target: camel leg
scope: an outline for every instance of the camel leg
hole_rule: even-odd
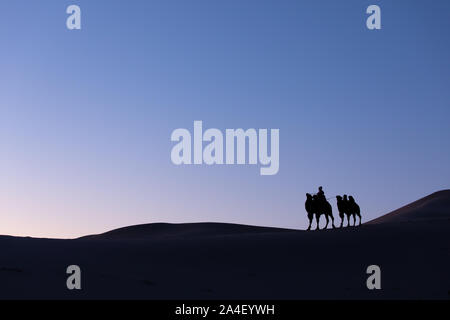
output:
[[[325,215],[326,219],[326,224],[325,229],[327,229],[329,223],[329,219],[328,215]]]
[[[331,215],[332,223],[333,230],[335,228],[336,228],[334,224],[334,219],[333,215]]]
[[[307,229],[308,232],[311,228],[312,221],[312,217],[308,217],[309,219],[309,225]]]
[[[320,217],[317,213],[316,218],[317,225],[316,230],[320,230],[319,225],[320,221]]]
[[[356,214],[354,214],[353,217],[354,224],[352,225],[355,226],[356,224]]]
[[[341,221],[340,228],[342,228],[343,227],[344,217],[343,215],[340,215]]]
[[[350,215],[347,215],[347,227],[351,226],[350,225]]]
[[[359,220],[359,225],[361,225],[361,216],[362,215],[358,214]]]

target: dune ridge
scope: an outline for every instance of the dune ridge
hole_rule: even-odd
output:
[[[435,192],[429,195],[402,207],[382,216],[368,222],[365,224],[395,223],[420,221],[443,220],[450,219],[450,190],[440,190],[442,191]]]
[[[181,223],[177,224],[173,223],[153,223],[130,226],[112,230],[101,234],[85,236],[77,239],[89,240],[92,239],[140,239],[147,238],[179,236],[188,237],[195,236],[228,235],[266,233],[292,231],[294,230],[287,229],[246,225],[228,223],[204,222],[199,222],[197,223]]]

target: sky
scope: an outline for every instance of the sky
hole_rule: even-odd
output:
[[[141,223],[164,222],[178,223],[211,221],[302,229],[308,226],[304,204],[306,192],[314,193],[321,184],[328,198],[343,193],[353,195],[362,209],[363,223],[433,192],[450,187],[450,89],[450,2],[446,0],[425,1],[333,0],[226,0],[161,1],[1,0],[0,6],[0,234],[24,236],[71,238]],[[192,131],[194,120],[202,120],[204,129],[267,128],[280,130],[280,170],[275,176],[260,176],[259,165],[209,166],[205,165],[177,166],[171,162],[171,132],[179,127]],[[73,3],[81,7],[82,30],[68,30],[66,8]],[[381,30],[367,30],[366,9],[371,3],[381,7]],[[335,200],[331,199],[335,217],[339,221]]]

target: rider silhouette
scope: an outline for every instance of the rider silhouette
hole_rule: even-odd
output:
[[[320,185],[319,190],[317,194],[319,200],[326,200],[324,192],[322,188],[322,185],[321,187]]]

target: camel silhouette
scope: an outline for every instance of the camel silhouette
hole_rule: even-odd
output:
[[[326,223],[325,230],[328,226],[330,217],[332,220],[332,227],[335,228],[334,222],[334,218],[332,212],[332,208],[329,202],[325,198],[321,199],[316,195],[313,196],[307,192],[306,197],[305,207],[309,221],[309,226],[307,230],[311,230],[312,221],[315,214],[316,220],[317,225],[315,230],[320,230],[319,223],[320,225],[320,217],[323,213],[326,218]]]
[[[359,218],[359,225],[361,225],[361,219],[360,208],[358,204],[357,204],[352,196],[349,196],[348,204],[348,208],[349,214],[353,216],[353,220],[354,222],[353,226],[357,225],[356,224],[356,216],[360,217]]]
[[[337,197],[336,195],[338,209],[340,218],[341,218],[341,222],[340,226],[342,229],[345,218],[345,215],[347,218],[347,227],[351,226],[350,225],[350,218],[352,215],[349,201],[346,194],[342,198],[339,194]]]
[[[356,216],[360,217],[359,218],[359,225],[361,225],[361,221],[360,208],[358,204],[357,204],[352,196],[347,197],[347,194],[342,197],[338,195],[337,197],[336,195],[338,209],[340,218],[341,218],[341,222],[340,226],[342,229],[345,218],[345,214],[347,218],[347,227],[351,226],[350,221],[350,217],[353,217],[354,227],[356,224]]]
[[[337,201],[337,205],[339,213],[341,220],[340,229],[341,227],[342,229],[345,218],[345,214],[347,217],[347,222],[348,222],[347,226],[351,225],[350,224],[350,214],[347,207],[348,207],[348,200],[345,200],[339,195],[336,196]],[[343,196],[346,198],[346,195]]]

